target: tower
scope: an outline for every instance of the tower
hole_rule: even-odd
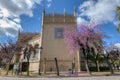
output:
[[[41,57],[41,69],[43,72],[45,68],[45,71],[55,71],[56,69],[55,65],[54,58],[57,58],[58,60],[58,64],[60,72],[61,71],[68,71],[68,69],[71,69],[71,65],[73,61],[74,58],[76,62],[76,69],[79,69],[77,68],[78,62],[77,64],[78,60],[77,54],[76,54],[73,56],[70,55],[65,43],[64,42],[64,32],[66,28],[76,28],[77,23],[76,22],[76,12],[75,10],[73,14],[69,14],[65,13],[65,10],[63,14],[55,14],[57,13],[49,14],[45,14],[45,11],[43,11],[42,28],[42,34],[41,45],[43,49],[42,48],[40,59]],[[44,58],[45,60],[46,58],[45,62],[46,61],[44,64]]]
[[[76,17],[76,8],[74,8],[74,17]]]

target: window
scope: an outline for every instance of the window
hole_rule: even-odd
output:
[[[62,28],[55,28],[55,36],[54,34],[55,38],[63,38],[64,36],[64,29]]]
[[[39,49],[38,51],[38,48],[35,52],[33,58],[34,56],[34,60],[38,60]]]
[[[34,61],[39,59],[38,58],[39,50],[35,50],[35,52],[31,53],[30,57],[30,61]]]

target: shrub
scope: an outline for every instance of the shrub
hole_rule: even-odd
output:
[[[100,71],[109,71],[110,70],[109,67],[104,67],[106,66],[102,67],[98,67],[100,68]],[[90,69],[89,67],[90,71],[97,71],[97,68],[95,67],[90,67]]]

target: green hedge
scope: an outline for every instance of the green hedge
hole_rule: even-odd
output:
[[[100,69],[100,71],[109,71],[110,70],[109,67],[99,67]],[[95,67],[90,67],[90,69],[89,67],[90,71],[97,71],[97,68]]]

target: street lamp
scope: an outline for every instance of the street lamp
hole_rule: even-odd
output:
[[[35,48],[38,49],[39,49],[40,56],[39,63],[38,75],[41,75],[41,71],[40,73],[41,69],[41,50],[44,48],[40,47]]]

